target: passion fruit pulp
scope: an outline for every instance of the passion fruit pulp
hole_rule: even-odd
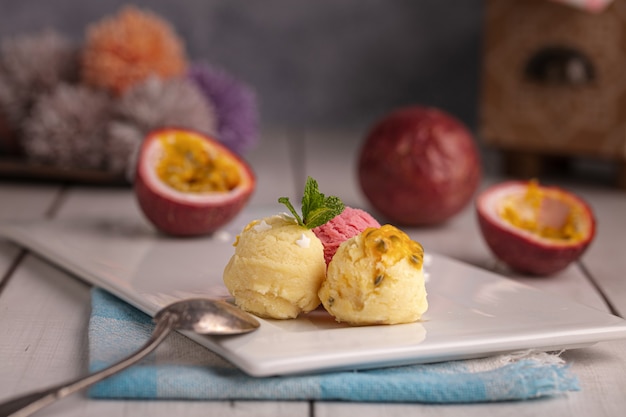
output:
[[[154,131],[148,135],[140,148],[134,185],[135,196],[143,213],[158,230],[167,234],[179,236],[188,236],[208,234],[223,226],[235,217],[246,204],[255,188],[256,181],[251,168],[244,160],[213,138],[197,132],[181,129],[170,128]]]
[[[476,200],[476,208],[479,225],[485,241],[496,257],[517,271],[534,275],[551,275],[564,269],[583,254],[595,236],[595,220],[592,209],[586,202],[574,194],[561,188],[543,186],[534,181],[509,181],[495,185],[483,191]]]

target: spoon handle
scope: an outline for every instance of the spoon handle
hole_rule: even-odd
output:
[[[52,403],[73,393],[88,387],[121,371],[134,364],[146,356],[156,348],[169,334],[172,331],[176,318],[173,314],[158,321],[154,330],[151,336],[148,340],[141,348],[131,355],[108,367],[96,372],[69,382],[54,386],[44,390],[26,394],[9,400],[0,404],[0,417],[26,417]]]

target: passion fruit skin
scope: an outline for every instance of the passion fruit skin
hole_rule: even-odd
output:
[[[375,124],[368,134],[362,146],[358,162],[358,178],[362,191],[375,210],[393,222],[408,226],[420,226],[433,225],[444,222],[462,210],[471,200],[481,179],[482,171],[478,150],[472,135],[463,123],[439,109],[419,106],[411,106],[394,111]]]
[[[536,239],[523,232],[506,226],[501,222],[494,221],[494,217],[490,214],[487,200],[491,194],[503,190],[524,187],[528,187],[529,182],[523,181],[507,181],[485,189],[477,198],[475,205],[478,223],[484,239],[490,249],[497,258],[516,271],[526,274],[537,276],[549,276],[558,273],[580,258],[589,246],[595,237],[596,221],[591,208],[583,199],[559,187],[552,187],[541,186],[545,190],[552,190],[566,194],[572,202],[582,209],[583,215],[587,217],[590,223],[588,233],[586,237],[571,244],[550,242],[546,240]]]
[[[144,141],[140,149],[136,170],[136,174],[133,187],[136,199],[141,210],[149,221],[161,232],[169,235],[183,237],[207,235],[217,230],[231,221],[246,205],[254,191],[256,184],[256,178],[250,166],[239,156],[214,139],[202,133],[177,128],[175,129],[161,129],[151,132]],[[242,185],[223,198],[211,196],[192,196],[172,189],[163,183],[154,173],[155,168],[154,163],[148,156],[152,148],[158,145],[159,138],[165,135],[177,132],[190,132],[203,138],[213,147],[220,152],[226,153],[236,160],[241,169],[241,173],[245,180]]]

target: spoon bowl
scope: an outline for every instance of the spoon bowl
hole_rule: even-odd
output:
[[[210,335],[233,335],[247,333],[256,330],[259,326],[259,322],[254,317],[235,306],[223,300],[218,300],[198,298],[194,299],[187,299],[170,304],[161,310],[155,315],[154,320],[156,323],[169,319],[168,316],[174,317],[173,328],[179,330],[192,331],[199,334]]]
[[[190,331],[198,334],[215,336],[224,335],[234,335],[248,333],[257,329],[261,325],[253,316],[225,301],[211,299],[195,298],[175,302],[163,308],[154,316],[155,327],[152,334],[145,344],[135,353],[104,369],[73,381],[11,399],[0,404],[0,417],[25,417],[56,401],[82,389],[86,388],[125,369],[139,361],[155,349],[173,330]]]

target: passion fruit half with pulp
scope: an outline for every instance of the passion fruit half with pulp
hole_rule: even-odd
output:
[[[170,128],[154,131],[147,136],[140,148],[134,185],[135,194],[140,207],[145,215],[157,229],[167,234],[179,236],[189,236],[209,234],[226,224],[236,216],[246,204],[255,188],[256,181],[252,170],[244,160],[213,138],[197,132],[181,129]]]
[[[479,195],[476,201],[476,208],[479,225],[485,241],[496,257],[514,269],[524,273],[535,275],[549,275],[561,271],[582,255],[594,238],[595,232],[595,219],[591,208],[587,203],[572,193],[560,188],[543,186],[534,181],[508,181],[488,188]]]

